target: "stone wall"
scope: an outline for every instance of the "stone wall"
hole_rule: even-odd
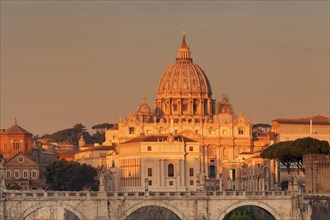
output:
[[[305,170],[305,181],[306,193],[330,193],[330,186],[329,182],[330,178],[330,155],[314,154],[307,154],[303,156],[303,162]]]
[[[53,192],[49,191],[45,192],[39,191],[12,191],[2,193],[1,197],[0,218],[5,220],[28,219],[32,216],[37,218],[46,217],[51,219],[51,215],[41,216],[42,214],[56,211],[60,214],[74,216],[74,218],[82,220],[100,219],[125,219],[131,214],[143,207],[151,206],[155,206],[170,210],[173,213],[180,219],[202,219],[219,220],[224,218],[228,213],[236,208],[243,206],[256,206],[266,210],[277,219],[297,219],[294,214],[293,195],[286,192],[228,192],[124,192]]]

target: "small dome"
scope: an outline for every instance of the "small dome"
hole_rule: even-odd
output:
[[[178,57],[175,63],[168,67],[161,78],[158,88],[158,98],[168,97],[177,98],[211,98],[212,94],[211,87],[208,79],[204,72],[198,65],[194,63],[191,57],[189,48],[186,43],[185,39],[185,35],[183,35],[182,43],[178,51]]]

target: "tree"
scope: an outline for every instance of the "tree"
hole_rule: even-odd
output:
[[[67,191],[73,191],[88,190],[97,191],[99,186],[98,173],[96,169],[89,165],[85,164],[81,164],[76,162],[61,160],[55,161],[47,167],[45,173],[46,177],[46,181],[48,188],[52,190]]]
[[[93,128],[91,129],[96,130],[96,133],[105,134],[105,131],[110,128],[114,127],[114,124],[106,123],[100,123],[102,124],[98,124],[91,127]]]
[[[81,135],[83,135],[84,139],[85,139],[87,144],[92,144],[93,142],[92,138],[88,132],[87,133],[86,128],[83,124],[79,123],[80,124],[75,124],[72,128],[68,128],[66,129],[60,130],[52,134],[47,134],[42,136],[42,138],[47,138],[53,141],[58,142],[66,142],[73,145],[78,146],[79,140]]]
[[[224,220],[251,220],[255,219],[252,213],[248,211],[245,207],[240,207],[232,211],[225,216]]]
[[[97,132],[93,134],[92,137],[93,142],[96,143],[102,144],[105,140],[105,134],[98,131],[95,131]]]
[[[105,140],[105,133],[107,129],[114,127],[114,124],[106,123],[103,123],[99,124],[92,126],[92,129],[96,131],[92,136],[92,139],[94,143],[97,143],[102,144]]]
[[[100,124],[99,124],[92,126],[92,129],[106,129],[111,128],[115,125],[114,124],[106,123],[102,123]]]
[[[304,154],[330,154],[330,147],[328,141],[323,141],[309,137],[305,138],[301,138],[294,141],[289,141],[279,142],[274,144],[263,150],[260,154],[262,158],[272,159],[276,160],[281,163],[283,163],[287,168],[289,174],[290,172],[290,165],[293,164],[297,166],[301,170],[305,173],[302,160]]]

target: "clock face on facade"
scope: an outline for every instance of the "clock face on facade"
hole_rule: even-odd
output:
[[[17,160],[19,163],[23,163],[24,162],[24,158],[22,157],[18,157]]]

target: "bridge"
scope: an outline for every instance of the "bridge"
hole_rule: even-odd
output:
[[[299,207],[299,198],[303,201],[303,197],[294,192],[276,191],[255,192],[235,191],[211,192],[109,192],[101,191],[97,192],[81,191],[77,192],[57,191],[8,191],[0,192],[1,196],[0,219],[7,220],[36,220],[47,219],[84,220],[129,219],[135,213],[147,207],[157,207],[183,220],[197,219],[222,220],[227,214],[238,207],[247,206],[256,206],[266,211],[275,219],[283,220],[302,219],[310,219],[311,213],[302,214]],[[308,212],[308,207],[304,212]]]

